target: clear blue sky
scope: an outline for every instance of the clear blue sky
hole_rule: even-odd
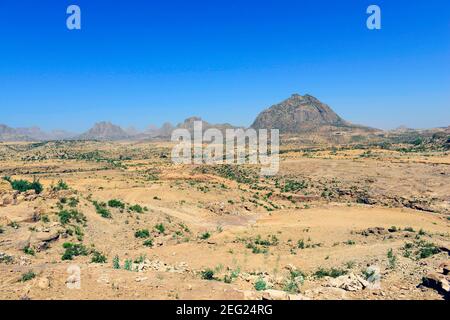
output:
[[[178,122],[191,115],[198,115],[210,122],[228,122],[238,125],[249,125],[261,110],[288,97],[293,93],[311,94],[328,104],[348,121],[389,129],[403,124],[412,127],[450,126],[450,0],[369,0],[291,0],[180,0],[139,1],[75,0],[0,0],[0,122],[16,127],[38,125],[45,129],[61,128],[76,131],[88,129],[95,121],[108,120],[123,126],[134,125],[140,129],[151,123],[159,125],[165,121]],[[366,7],[377,3],[382,9],[382,30],[372,32],[366,28]],[[71,4],[80,5],[82,13],[82,31],[69,31],[66,27],[66,7]]]

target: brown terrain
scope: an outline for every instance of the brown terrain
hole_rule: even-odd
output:
[[[344,299],[449,299],[450,201],[450,159],[448,128],[420,132],[405,130],[386,132],[350,124],[338,117],[326,116],[335,128],[344,127],[337,141],[316,130],[299,135],[294,129],[304,121],[318,121],[314,114],[301,111],[297,122],[288,124],[281,146],[279,174],[271,177],[260,177],[257,165],[174,165],[169,157],[173,143],[164,141],[96,141],[0,142],[0,183],[0,299]],[[304,101],[295,95],[292,99]]]

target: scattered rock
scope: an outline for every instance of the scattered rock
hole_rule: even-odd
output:
[[[347,291],[358,291],[363,289],[367,287],[369,287],[370,284],[365,280],[363,278],[352,273],[348,274],[332,279],[331,278],[326,286],[328,286],[343,289]]]

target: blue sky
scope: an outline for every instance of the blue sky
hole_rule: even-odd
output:
[[[320,0],[206,0],[113,1],[99,0],[0,0],[0,122],[16,127],[38,125],[45,129],[61,128],[73,131],[86,131],[95,121],[108,120],[126,127],[132,125],[140,128],[169,121],[176,123],[191,115],[198,115],[210,122],[228,122],[238,125],[250,125],[260,111],[296,93],[313,95],[329,105],[346,120],[385,129],[405,125],[412,127],[433,127],[450,125],[450,0],[409,1],[403,0],[344,0],[340,1]],[[82,15],[82,30],[70,32],[66,27],[66,7],[71,4],[80,5]],[[371,4],[380,5],[382,12],[382,30],[373,31],[366,29],[366,7]]]

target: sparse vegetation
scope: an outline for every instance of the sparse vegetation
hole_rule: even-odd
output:
[[[138,238],[146,238],[150,237],[150,233],[148,229],[141,229],[143,230],[139,230],[135,232],[135,237]]]
[[[36,275],[33,271],[29,271],[21,275],[21,281],[24,282],[29,281],[35,278],[36,276]]]
[[[39,180],[33,180],[33,182],[30,182],[26,180],[14,180],[9,177],[4,177],[3,179],[9,182],[12,188],[20,192],[25,192],[29,190],[34,190],[36,194],[40,194],[43,190],[43,187]]]
[[[65,251],[62,257],[62,260],[73,260],[73,257],[78,256],[84,256],[88,255],[88,251],[84,245],[80,244],[76,244],[68,242],[67,242],[63,244],[63,249],[64,247]]]

